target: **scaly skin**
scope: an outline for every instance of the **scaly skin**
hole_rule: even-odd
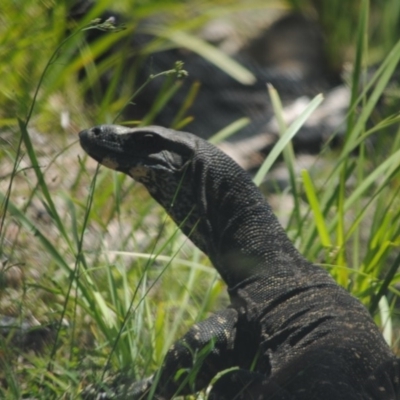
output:
[[[81,147],[92,157],[105,166],[127,174],[144,185],[152,196],[160,203],[186,235],[203,251],[207,254],[227,285],[231,303],[228,308],[193,326],[168,352],[158,373],[148,379],[125,388],[124,396],[137,399],[145,397],[154,384],[156,399],[171,399],[177,394],[189,394],[206,387],[217,373],[232,367],[239,368],[222,376],[214,385],[208,399],[344,400],[369,399],[394,400],[400,397],[400,363],[388,347],[364,306],[336,283],[326,271],[310,263],[295,249],[264,198],[245,171],[227,156],[211,144],[190,134],[154,126],[133,129],[112,125],[102,125],[80,132]],[[197,372],[195,381],[191,386],[186,382],[184,373],[174,380],[175,373],[182,368],[190,370],[193,365],[193,356],[208,345],[209,350]]]

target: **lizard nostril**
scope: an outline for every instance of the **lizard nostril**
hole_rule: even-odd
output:
[[[92,131],[95,136],[99,136],[101,133],[101,128],[99,127],[94,127],[92,130]]]

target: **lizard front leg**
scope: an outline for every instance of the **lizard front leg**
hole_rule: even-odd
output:
[[[123,396],[135,399],[170,399],[177,395],[183,395],[193,393],[207,387],[211,380],[218,372],[231,367],[233,350],[236,332],[237,312],[232,308],[228,308],[215,314],[209,318],[196,324],[179,340],[170,348],[160,369],[151,377],[140,382],[136,382],[123,390]]]

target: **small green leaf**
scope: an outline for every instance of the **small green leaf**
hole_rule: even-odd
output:
[[[315,190],[314,186],[310,177],[306,170],[302,170],[301,173],[306,194],[308,200],[313,213],[318,232],[323,246],[328,247],[332,247],[332,244],[330,240],[329,233],[327,226],[326,226],[324,217],[322,212],[320,206]]]
[[[194,51],[220,68],[239,82],[248,85],[255,83],[256,79],[252,73],[240,64],[224,53],[215,47],[201,39],[188,33],[188,32],[175,31],[173,32],[162,32],[161,35],[169,39],[179,45]]]
[[[323,100],[322,94],[319,94],[312,100],[303,112],[287,129],[282,135],[258,171],[256,175],[253,180],[258,187],[261,183],[264,177],[270,169],[285,147],[295,135],[310,116],[321,103]]]

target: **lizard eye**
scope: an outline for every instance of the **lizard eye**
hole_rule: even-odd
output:
[[[97,127],[92,128],[92,133],[93,131],[94,136],[99,136],[101,133],[102,132],[100,127],[96,126]]]
[[[143,146],[149,147],[151,146],[152,147],[156,146],[158,142],[156,136],[151,133],[146,133],[136,138],[137,143]]]
[[[155,139],[154,135],[150,133],[147,133],[143,135],[143,139],[146,141],[153,141]]]

